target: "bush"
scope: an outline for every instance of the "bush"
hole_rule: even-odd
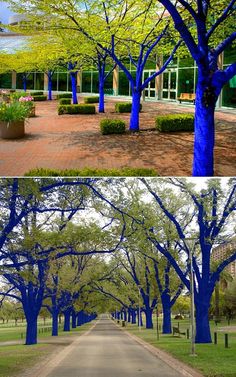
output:
[[[67,114],[95,114],[96,110],[94,105],[86,105],[76,104],[74,105],[59,105],[58,108],[58,115]]]
[[[24,97],[28,97],[29,95],[29,93],[25,92],[14,92],[10,94],[10,96],[11,100],[16,101],[20,99],[18,98]]]
[[[133,103],[116,103],[115,106],[115,111],[119,113],[129,113],[131,112],[132,104]],[[142,109],[142,104],[140,104],[140,112]]]
[[[64,94],[59,94],[57,95],[57,99],[68,98],[72,98],[72,93],[62,93]]]
[[[123,176],[127,177],[132,176],[137,176],[148,177],[157,176],[157,172],[153,169],[141,168],[133,168],[111,169],[106,169],[86,168],[79,170],[80,169],[60,170],[49,169],[41,168],[33,169],[26,173],[25,176],[38,177],[47,177],[51,176],[54,177],[79,177],[77,176],[84,177],[91,177],[96,176],[101,177],[106,176]]]
[[[194,115],[192,114],[170,114],[172,115],[168,115],[158,116],[156,119],[156,128],[161,132],[192,131],[194,130]]]
[[[71,99],[69,98],[62,98],[59,100],[59,104],[62,105],[66,105],[69,104],[67,105],[71,104]]]
[[[125,122],[121,120],[117,119],[103,119],[100,123],[100,128],[101,132],[103,135],[108,134],[121,134],[125,132]]]
[[[97,96],[93,96],[91,97],[84,97],[84,103],[88,103],[86,104],[93,103],[99,103],[99,97]]]
[[[33,96],[39,96],[44,95],[44,92],[42,91],[37,91],[39,92],[34,92],[30,93],[32,97]]]
[[[32,95],[32,96],[35,102],[36,101],[46,101],[47,100],[47,96],[45,95]]]

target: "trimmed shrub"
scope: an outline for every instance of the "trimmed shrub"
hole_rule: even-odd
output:
[[[118,113],[129,113],[131,112],[132,104],[133,103],[116,103],[115,106],[115,111]],[[140,112],[142,109],[142,104],[140,104]]]
[[[46,101],[47,100],[47,96],[45,95],[32,95],[32,96],[35,102],[36,101]]]
[[[57,94],[57,99],[68,98],[72,98],[72,93],[65,93],[61,94]]]
[[[125,122],[121,120],[117,119],[102,119],[100,123],[100,128],[101,132],[103,135],[110,134],[121,134],[125,132]]]
[[[30,93],[32,97],[33,96],[39,96],[44,95],[44,92],[42,91],[36,91],[38,92],[34,92]]]
[[[62,105],[67,105],[71,104],[71,99],[69,98],[62,98],[59,100],[59,104]]]
[[[58,108],[58,115],[67,114],[95,114],[96,110],[94,105],[88,105],[74,104],[76,105],[70,104],[72,105],[59,105]]]
[[[158,176],[157,172],[153,169],[141,168],[133,168],[111,169],[107,169],[85,168],[80,170],[78,169],[62,170],[58,170],[42,168],[33,169],[26,173],[25,176],[36,177],[47,177],[51,176],[56,177],[76,177],[80,176],[87,177],[91,177],[96,176],[101,177],[106,176],[123,176],[127,177],[131,176],[146,177]]]
[[[156,127],[158,131],[163,132],[168,132],[189,131],[193,131],[194,129],[194,115],[192,114],[172,114],[168,115],[158,116],[156,119]]]
[[[97,96],[92,96],[90,97],[84,97],[84,103],[88,103],[86,104],[93,103],[99,103],[99,97]]]

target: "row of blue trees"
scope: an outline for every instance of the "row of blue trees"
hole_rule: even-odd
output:
[[[230,241],[234,234],[236,202],[236,184],[234,178],[222,183],[218,180],[212,178],[200,189],[186,179],[141,179],[58,178],[33,179],[23,180],[15,178],[0,180],[0,197],[2,205],[0,242],[1,248],[0,256],[2,278],[5,283],[5,290],[1,289],[1,297],[8,297],[21,303],[27,322],[27,345],[37,342],[37,319],[43,306],[48,307],[53,318],[53,333],[57,333],[57,320],[59,313],[63,313],[65,318],[65,329],[69,329],[69,317],[76,323],[76,317],[81,310],[96,311],[96,306],[91,308],[92,294],[98,292],[104,296],[116,301],[123,310],[133,316],[140,299],[142,309],[145,314],[147,327],[152,327],[152,313],[157,304],[161,305],[164,317],[163,332],[168,334],[171,330],[171,309],[183,290],[190,291],[189,271],[191,263],[194,271],[194,288],[196,319],[196,343],[211,343],[211,337],[208,314],[214,289],[225,267],[236,260],[235,244]],[[214,246],[223,244],[228,250],[220,261],[214,262]],[[94,258],[105,253],[110,253],[109,263]],[[95,212],[97,217],[94,225],[88,222]],[[80,226],[79,218],[85,224]],[[98,268],[94,269],[94,259]]]

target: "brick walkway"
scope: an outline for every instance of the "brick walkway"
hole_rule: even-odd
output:
[[[99,168],[141,167],[154,168],[161,176],[191,176],[193,143],[193,133],[184,133],[162,134],[154,130],[156,115],[164,113],[193,112],[193,106],[189,105],[185,106],[171,103],[155,102],[145,102],[140,117],[140,121],[142,132],[138,134],[132,134],[101,136],[99,129],[100,120],[105,117],[125,119],[128,127],[129,114],[115,114],[114,109],[114,99],[106,99],[106,114],[86,115],[68,115],[58,116],[56,111],[57,105],[56,101],[41,103],[36,104],[36,118],[31,118],[26,127],[26,138],[19,140],[0,140],[0,176],[20,176],[33,168],[40,167],[58,169],[82,168],[86,167]],[[219,176],[236,176],[236,151],[235,147],[236,123],[235,111],[216,112],[216,137],[215,160],[215,174]]]

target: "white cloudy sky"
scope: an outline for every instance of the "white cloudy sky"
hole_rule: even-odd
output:
[[[12,12],[8,9],[8,5],[4,2],[0,1],[0,21],[3,23],[8,23],[9,16],[13,14],[13,12]]]

